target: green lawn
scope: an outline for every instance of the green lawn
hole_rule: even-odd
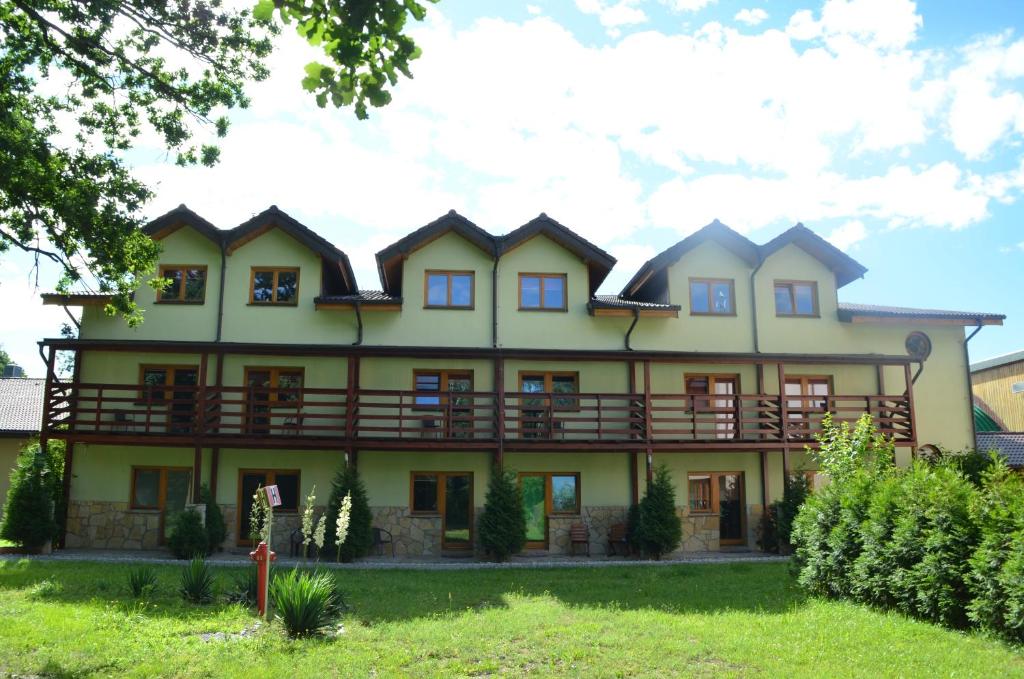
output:
[[[962,634],[853,605],[807,599],[795,587],[783,563],[621,568],[426,572],[404,571],[337,571],[350,608],[341,637],[292,642],[276,626],[243,640],[203,642],[198,635],[205,632],[239,632],[254,620],[249,610],[225,603],[199,607],[183,604],[174,594],[179,568],[159,566],[160,590],[149,605],[130,600],[125,591],[126,565],[12,561],[0,561],[0,674],[58,676],[127,675],[311,677],[517,675],[602,676],[699,676],[1024,677],[1024,652],[978,635]],[[234,571],[217,567],[217,579],[226,587]]]

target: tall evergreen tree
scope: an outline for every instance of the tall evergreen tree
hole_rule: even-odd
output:
[[[327,508],[326,531],[323,553],[327,555],[338,554],[334,530],[342,500],[347,494],[351,493],[352,503],[349,526],[345,540],[341,546],[340,557],[343,562],[349,562],[368,554],[373,544],[372,517],[365,488],[355,467],[346,463],[336,474],[332,482],[332,490]]]
[[[19,455],[17,465],[12,472],[0,530],[0,537],[31,549],[39,548],[55,538],[58,527],[55,518],[55,486],[59,484],[59,476],[51,469],[46,456],[40,449],[38,443],[25,448]]]
[[[485,551],[499,561],[505,561],[512,555],[522,550],[526,542],[526,517],[521,495],[518,489],[514,472],[501,470],[496,468],[492,472],[486,496],[484,508],[479,520],[479,539]]]
[[[655,469],[653,481],[648,485],[646,493],[640,504],[640,517],[638,531],[640,544],[645,554],[660,560],[662,555],[672,552],[678,547],[682,539],[681,521],[676,511],[675,491],[668,468],[663,463]]]

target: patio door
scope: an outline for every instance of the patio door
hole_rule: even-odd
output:
[[[472,546],[471,537],[472,505],[472,479],[470,474],[457,474],[449,473],[444,475],[444,505],[442,515],[442,547],[446,549],[468,549]]]
[[[713,425],[697,422],[694,433],[698,439],[706,432],[709,426],[715,430],[715,438],[724,439],[736,437],[738,432],[738,401],[735,397],[738,392],[738,384],[739,380],[737,375],[686,375],[685,380],[686,393],[690,395],[705,396],[709,398],[694,398],[693,402],[695,413],[713,413],[716,421]],[[717,395],[724,398],[711,398]]]
[[[176,515],[184,510],[188,502],[191,482],[191,470],[187,468],[147,467],[134,467],[133,472],[131,494],[131,508],[136,509],[160,510],[160,539],[161,545],[165,540],[168,529]]]
[[[554,515],[579,515],[580,509],[579,474],[574,472],[524,472],[519,475],[520,488],[526,519],[527,548],[546,549],[549,545],[549,516]]]
[[[717,490],[720,532],[720,544],[727,545],[739,545],[745,543],[743,513],[744,509],[742,473],[723,473],[717,475]]]

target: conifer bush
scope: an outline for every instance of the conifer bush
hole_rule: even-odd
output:
[[[201,501],[206,505],[205,527],[208,539],[208,547],[207,554],[211,554],[221,549],[223,543],[227,536],[227,527],[221,510],[212,497],[208,486],[204,483],[201,487]]]
[[[167,543],[169,548],[177,559],[189,559],[206,556],[210,553],[210,539],[201,517],[198,512],[192,509],[188,509],[175,515],[170,519],[171,525],[168,535]]]
[[[341,562],[348,562],[367,555],[373,546],[372,517],[365,488],[355,467],[346,463],[336,474],[332,482],[332,490],[327,507],[326,524],[327,528],[323,553],[328,554],[340,554]],[[339,552],[333,528],[336,524],[342,500],[351,492],[351,512],[347,534]]]
[[[491,475],[485,500],[485,504],[478,523],[478,532],[480,543],[485,553],[498,561],[505,561],[513,554],[520,552],[526,544],[526,517],[521,495],[517,486],[516,476],[514,472],[495,468]]]
[[[55,518],[55,497],[59,497],[61,489],[60,475],[46,454],[40,448],[39,444],[35,443],[25,447],[18,456],[17,463],[10,476],[10,484],[7,494],[0,531],[0,537],[30,549],[39,549],[57,537],[59,527]]]
[[[782,500],[772,503],[762,517],[760,533],[758,542],[763,551],[776,553],[789,554],[792,548],[791,541],[793,523],[800,508],[809,494],[809,483],[804,473],[796,472],[787,477]]]
[[[640,545],[645,555],[658,559],[674,550],[680,545],[682,538],[682,530],[681,521],[676,511],[676,497],[669,470],[663,463],[655,469],[653,479],[648,485],[645,495],[640,504],[638,534]]]

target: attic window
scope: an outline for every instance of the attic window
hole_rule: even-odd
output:
[[[690,295],[691,315],[735,315],[735,305],[734,284],[732,280],[724,279],[703,279],[691,278],[690,283]]]
[[[167,286],[158,293],[158,302],[163,303],[204,304],[207,273],[207,267],[202,265],[161,265],[158,277],[168,280]]]
[[[425,271],[424,308],[453,308],[472,309],[474,305],[474,271]]]
[[[519,278],[519,310],[530,310],[567,311],[566,274],[546,274],[520,273]]]
[[[775,303],[777,316],[792,316],[815,317],[819,315],[817,283],[812,281],[775,281]]]
[[[251,277],[250,303],[256,305],[297,305],[297,300],[299,277],[299,269],[294,268],[253,267]]]

